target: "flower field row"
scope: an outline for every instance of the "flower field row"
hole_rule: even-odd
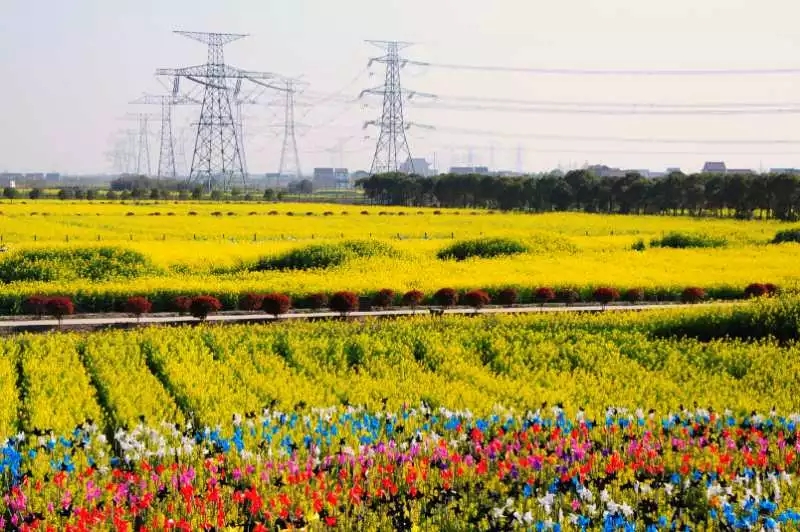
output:
[[[256,531],[295,529],[386,530],[464,529],[479,530],[764,530],[793,529],[800,525],[800,488],[797,484],[800,415],[756,414],[738,417],[730,413],[696,409],[660,415],[610,408],[596,417],[581,411],[571,418],[557,405],[516,414],[498,409],[487,415],[422,406],[370,411],[350,407],[315,409],[302,413],[265,409],[257,414],[236,417],[221,430],[185,426],[154,428],[142,425],[114,433],[119,455],[98,454],[93,444],[104,442],[90,426],[75,432],[71,437],[43,438],[41,444],[21,439],[10,440],[2,449],[3,500],[0,504],[0,526],[34,531],[47,526],[62,530],[219,530],[227,527]],[[49,473],[35,479],[25,470],[39,455],[57,457],[68,450],[89,466],[81,467],[53,458]]]

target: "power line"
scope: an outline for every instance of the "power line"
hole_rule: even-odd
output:
[[[645,137],[601,136],[589,136],[534,133],[525,133],[517,134],[499,131],[448,127],[436,127],[437,132],[447,132],[452,134],[477,135],[502,138],[532,138],[545,140],[564,141],[609,142],[638,143],[689,144],[700,144],[761,145],[800,145],[800,140],[782,139],[688,139]]]
[[[560,68],[499,66],[487,65],[471,65],[447,63],[441,63],[406,60],[403,65],[410,65],[455,70],[536,74],[541,75],[598,76],[714,76],[718,75],[729,76],[774,75],[795,75],[800,74],[800,68],[745,69],[654,69],[640,70],[618,69],[603,70],[598,69]]]
[[[481,97],[458,95],[441,95],[437,94],[431,99],[435,101],[446,101],[450,100],[457,101],[524,105],[536,106],[571,107],[629,108],[680,109],[714,109],[719,108],[724,109],[747,108],[779,108],[800,107],[800,102],[718,102],[676,103],[654,102],[605,102],[549,100],[535,100],[487,97]],[[416,99],[418,93],[414,92],[409,92],[408,100]]]
[[[737,115],[800,114],[800,107],[792,108],[759,108],[737,109],[640,109],[633,108],[627,109],[570,108],[525,106],[497,106],[468,104],[411,103],[415,108],[463,111],[486,111],[543,114],[574,114],[597,115],[663,115],[667,116],[684,115],[711,115],[716,116]]]

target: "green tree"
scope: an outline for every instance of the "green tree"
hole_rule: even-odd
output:
[[[4,198],[13,200],[19,197],[19,191],[15,188],[9,187],[5,187],[3,190],[3,196]]]
[[[87,189],[85,195],[86,199],[92,201],[90,200],[95,200],[97,196],[97,191],[94,189]]]
[[[210,199],[213,201],[218,201],[222,200],[223,196],[223,194],[221,190],[213,190],[210,195]]]
[[[194,200],[198,200],[202,199],[203,195],[203,190],[201,186],[197,186],[192,189],[191,198]]]
[[[150,192],[150,199],[153,200],[158,200],[161,196],[159,189],[155,188],[152,188]]]
[[[242,195],[242,191],[241,189],[237,187],[233,187],[231,190],[230,194],[233,199],[237,199]]]
[[[42,190],[39,188],[34,188],[30,190],[28,195],[29,199],[33,200],[40,199],[42,195]]]
[[[106,199],[112,201],[117,200],[119,196],[117,192],[113,190],[109,190],[106,194]]]
[[[74,199],[75,195],[74,190],[70,189],[60,189],[57,195],[58,199],[63,200]]]

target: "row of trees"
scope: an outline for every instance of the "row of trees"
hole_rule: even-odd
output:
[[[363,188],[367,197],[375,203],[388,205],[496,208],[502,210],[526,210],[538,212],[561,211],[576,211],[631,214],[678,214],[732,216],[745,219],[753,217],[756,211],[762,216],[784,220],[797,220],[800,215],[800,176],[789,174],[733,175],[672,173],[663,177],[648,179],[633,171],[622,177],[599,177],[587,170],[573,170],[562,176],[553,174],[534,177],[500,177],[480,175],[444,175],[433,177],[422,177],[396,173],[376,175],[358,181],[357,185]]]

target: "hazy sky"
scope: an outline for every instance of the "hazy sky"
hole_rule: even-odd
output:
[[[250,33],[250,37],[226,47],[226,62],[244,68],[301,77],[310,83],[306,94],[298,97],[297,118],[309,126],[298,139],[303,171],[332,164],[369,169],[377,130],[361,126],[379,114],[375,97],[353,104],[360,90],[382,83],[381,65],[366,68],[369,57],[380,53],[363,39],[399,39],[417,43],[403,52],[407,58],[436,63],[533,67],[608,69],[728,69],[800,67],[800,2],[794,0],[177,0],[0,0],[0,170],[86,173],[112,170],[108,152],[131,143],[124,130],[136,130],[136,121],[123,120],[126,114],[146,109],[127,103],[143,93],[162,90],[154,75],[155,68],[196,65],[205,62],[205,46],[172,33],[173,29]],[[411,128],[408,133],[413,155],[436,159],[440,168],[470,161],[515,170],[520,154],[526,171],[579,166],[588,161],[626,167],[660,169],[671,165],[694,171],[708,159],[723,159],[732,167],[800,166],[800,114],[700,116],[692,115],[570,115],[409,107],[407,120],[439,129]],[[528,100],[631,103],[794,102],[800,110],[800,75],[651,77],[609,76],[547,76],[410,66],[403,70],[403,87],[448,96]],[[281,98],[267,94],[264,106],[247,106],[247,161],[250,172],[276,172],[281,146]],[[798,144],[629,143],[616,141],[542,140],[530,135],[703,139],[797,140]],[[194,135],[190,125],[200,110],[187,107],[175,112],[175,130],[186,153],[178,156],[179,166],[190,163]],[[150,148],[153,169],[158,155],[158,123],[153,121]],[[452,128],[485,130],[485,135],[456,134]]]

